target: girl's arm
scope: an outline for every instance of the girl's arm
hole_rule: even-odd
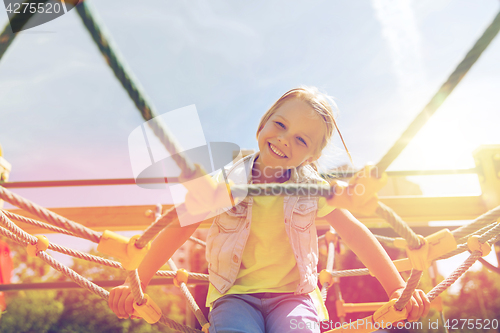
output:
[[[402,278],[386,252],[367,227],[360,222],[347,210],[337,208],[326,216],[327,221],[335,230],[350,249],[359,257],[362,262],[379,281],[390,298],[399,297],[406,284]],[[427,315],[429,308],[429,302],[426,296],[421,290],[417,290],[408,304],[406,308],[408,311],[408,320],[412,321],[417,320],[423,315]]]
[[[179,247],[183,245],[186,241],[195,231],[201,222],[183,227],[180,226],[178,218],[175,218],[167,227],[163,229],[153,241],[150,249],[138,268],[138,273],[144,288],[148,285],[151,279],[155,274],[175,252]],[[134,312],[133,305],[134,300],[127,282],[124,285],[113,288],[110,292],[108,302],[111,309],[119,318],[128,318]]]

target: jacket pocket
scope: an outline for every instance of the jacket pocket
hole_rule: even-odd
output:
[[[223,213],[218,215],[214,221],[219,227],[221,232],[228,233],[233,233],[237,231],[241,226],[246,218],[247,212],[247,206],[240,204],[235,206]]]
[[[292,222],[292,227],[299,231],[305,231],[309,229],[313,224],[316,216],[317,210],[317,200],[313,199],[306,199],[302,200],[299,200],[295,206],[293,211]]]

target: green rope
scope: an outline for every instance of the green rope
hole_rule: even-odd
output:
[[[493,21],[478,40],[442,86],[429,102],[402,134],[400,137],[378,163],[376,169],[380,172],[385,171],[389,166],[399,155],[418,132],[426,123],[435,112],[443,103],[466,74],[495,37],[500,29],[500,11]]]
[[[183,150],[158,116],[153,106],[148,100],[140,85],[133,76],[130,70],[126,68],[125,62],[120,56],[110,37],[105,34],[104,29],[97,19],[86,0],[75,7],[83,22],[106,61],[140,112],[142,116],[165,147],[170,153],[172,158],[182,171],[183,174],[188,178],[194,174],[195,170],[194,166],[183,153]]]
[[[28,10],[26,13],[20,12],[15,14],[9,21],[0,35],[0,61],[7,50],[14,40],[17,34],[13,32],[11,26],[17,26],[21,28],[37,13],[32,13]],[[49,0],[39,0],[37,1],[26,1],[26,3],[33,3],[38,4],[38,3],[42,4],[47,2]]]

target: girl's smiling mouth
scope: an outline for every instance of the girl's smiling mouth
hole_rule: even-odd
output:
[[[271,143],[269,141],[268,145],[271,151],[276,155],[281,158],[285,158],[288,157],[275,146]]]

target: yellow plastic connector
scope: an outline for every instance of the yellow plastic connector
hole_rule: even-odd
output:
[[[202,332],[206,333],[210,333],[209,332],[210,323],[205,323],[207,324],[203,325],[202,330]]]
[[[159,321],[162,315],[161,309],[158,306],[147,294],[144,294],[145,298],[146,298],[146,302],[139,306],[135,301],[133,305],[135,311],[133,315],[138,316],[144,319],[147,323],[153,324]]]
[[[397,310],[394,306],[397,300],[393,299],[386,303],[373,314],[373,322],[379,324],[382,329],[393,323],[402,320],[407,319],[408,314],[406,308],[400,311]]]
[[[319,276],[319,280],[322,286],[324,286],[327,282],[329,289],[335,282],[335,281],[331,273],[325,269],[324,269],[320,272]]]
[[[339,238],[338,234],[334,233],[330,231],[327,231],[325,234],[325,239],[328,245],[331,241],[332,242],[336,245],[338,244]]]
[[[125,237],[108,230],[104,231],[96,250],[119,259],[123,267],[127,270],[133,270],[137,268],[151,247],[149,242],[144,248],[140,249],[135,246],[135,242],[141,235],[136,235],[130,238]]]
[[[488,255],[491,251],[491,246],[488,242],[482,243],[479,241],[480,237],[481,236],[475,235],[469,237],[467,241],[467,245],[469,249],[471,252],[475,251],[479,251],[481,252],[481,256],[484,257]]]
[[[27,247],[27,251],[28,255],[35,258],[38,252],[47,250],[49,246],[49,241],[46,236],[41,235],[37,235],[39,236],[35,236],[38,240],[36,244],[28,244]]]
[[[189,273],[184,269],[178,269],[176,275],[173,280],[175,286],[180,287],[181,283],[183,283],[187,284]]]
[[[342,299],[337,299],[335,303],[336,311],[338,319],[339,318],[344,317],[346,316],[345,301]]]
[[[428,261],[429,245],[428,241],[422,236],[419,236],[423,244],[417,249],[411,249],[407,247],[406,251],[409,259],[413,268],[422,271],[426,269],[430,266],[430,262]]]
[[[394,245],[400,248],[406,248],[408,259],[395,260],[394,263],[399,272],[409,270],[413,268],[420,270],[428,269],[432,261],[445,254],[456,249],[457,247],[456,241],[451,232],[446,228],[424,238],[419,236],[423,241],[424,244],[418,249],[410,249],[407,245],[406,239],[398,238],[394,241]]]

